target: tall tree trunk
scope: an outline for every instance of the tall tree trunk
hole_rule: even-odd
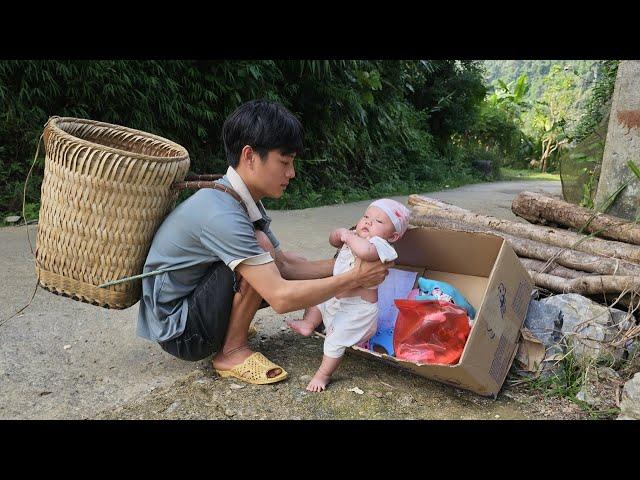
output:
[[[540,162],[541,168],[541,172],[546,172],[547,164],[547,160],[550,154],[550,148],[552,144],[552,139],[547,139],[549,140],[544,140],[542,141],[543,151]],[[546,146],[545,144],[546,141]]]

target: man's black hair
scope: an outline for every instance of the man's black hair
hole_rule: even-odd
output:
[[[242,149],[246,145],[251,146],[264,161],[269,150],[279,150],[282,155],[299,154],[303,148],[303,128],[300,122],[290,111],[280,104],[264,100],[253,100],[241,105],[225,120],[222,130],[222,137],[227,157],[228,164],[233,168],[237,167]]]

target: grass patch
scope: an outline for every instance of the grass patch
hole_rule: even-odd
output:
[[[566,354],[561,362],[561,366],[556,373],[545,377],[540,376],[529,379],[524,383],[532,390],[542,393],[544,397],[563,397],[579,406],[581,410],[587,414],[590,419],[614,419],[620,412],[619,408],[600,407],[600,408],[595,407],[586,402],[576,398],[586,381],[587,366],[579,362],[571,351]]]
[[[560,181],[560,177],[559,173],[544,173],[537,170],[523,169],[514,169],[503,167],[500,169],[501,179],[505,181],[524,180],[543,180]]]

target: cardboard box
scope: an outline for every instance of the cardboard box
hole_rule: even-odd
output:
[[[515,356],[521,328],[525,319],[533,286],[532,280],[512,249],[503,238],[488,234],[419,228],[411,228],[396,245],[399,257],[395,263],[398,268],[418,271],[418,276],[444,281],[456,287],[476,309],[476,317],[459,363],[455,365],[429,364],[418,364],[353,346],[350,350],[360,355],[374,357],[398,367],[409,370],[418,375],[460,388],[470,390],[480,395],[496,398]]]

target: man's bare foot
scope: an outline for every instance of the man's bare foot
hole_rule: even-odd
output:
[[[324,391],[327,385],[330,381],[330,376],[321,374],[318,371],[311,380],[309,384],[307,385],[306,390],[316,392]]]
[[[310,336],[318,325],[314,325],[314,323],[307,319],[303,319],[295,321],[285,321],[293,330],[302,335],[306,337]]]
[[[254,353],[247,344],[245,346],[231,350],[230,353],[225,354],[222,350],[215,354],[212,360],[213,368],[219,370],[229,370],[245,361],[250,356]],[[267,377],[272,378],[278,375],[283,371],[279,368],[275,368],[267,372]]]

